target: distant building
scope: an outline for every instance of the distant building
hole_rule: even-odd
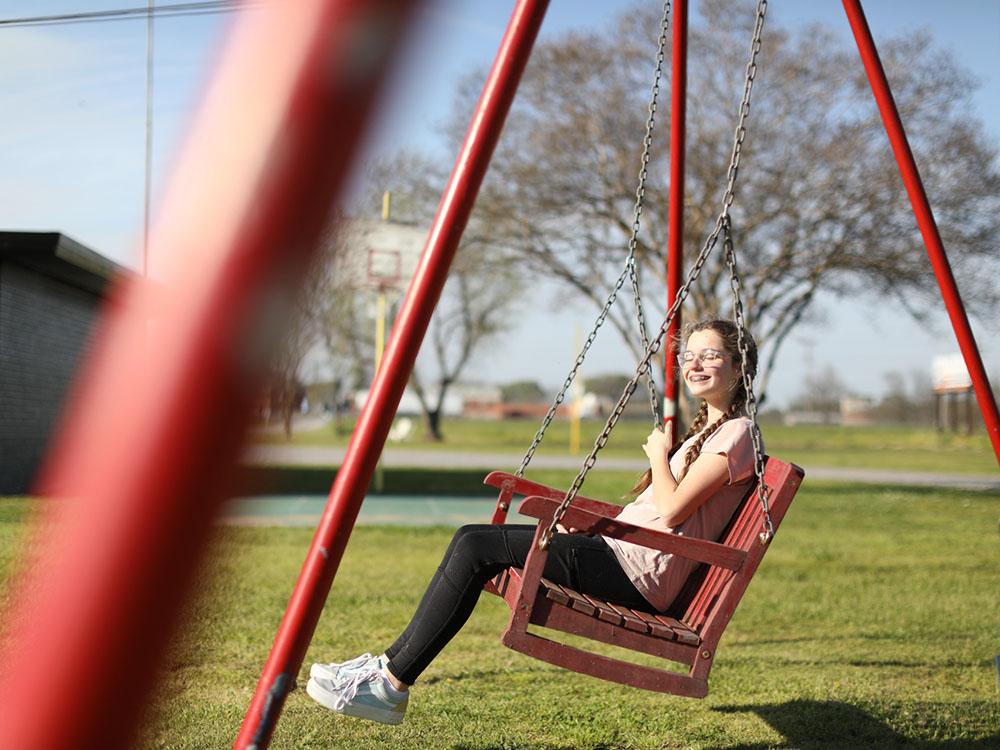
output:
[[[855,396],[845,396],[840,399],[840,423],[845,426],[865,426],[873,423],[873,412],[875,405],[874,401],[870,398]]]
[[[109,280],[123,269],[117,264],[60,233],[25,232],[0,232],[0,494],[27,493],[41,462],[77,366],[87,346]]]
[[[442,416],[451,417],[488,417],[493,415],[482,413],[501,403],[501,390],[498,386],[456,383],[449,388],[442,405]],[[396,412],[397,416],[421,416],[422,411],[418,397],[411,388],[405,388]],[[354,408],[359,411],[363,409],[369,393],[366,389],[355,392],[353,400]],[[426,394],[431,405],[437,401],[437,392],[432,386]]]

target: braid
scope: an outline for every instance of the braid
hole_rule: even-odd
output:
[[[696,434],[704,427],[707,422],[708,408],[707,402],[701,401],[699,409],[687,432],[675,442],[667,457],[672,457],[686,440]]]
[[[721,415],[715,422],[710,425],[702,432],[698,438],[688,449],[685,455],[685,463],[678,477],[678,482],[685,476],[691,464],[697,459],[700,454],[701,449],[706,440],[725,422],[735,417],[742,405],[734,401],[730,405],[726,412]]]

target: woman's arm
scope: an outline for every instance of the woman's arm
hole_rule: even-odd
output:
[[[672,473],[667,458],[667,433],[656,428],[648,438],[643,448],[650,460],[652,476],[652,500],[660,512],[663,521],[666,526],[673,528],[687,519],[728,481],[729,475],[728,459],[725,455],[710,453],[701,453],[678,484]]]

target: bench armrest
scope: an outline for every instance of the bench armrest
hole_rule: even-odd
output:
[[[515,495],[545,497],[561,502],[567,491],[549,487],[533,481],[506,472],[494,471],[487,475],[483,483],[498,489],[503,489],[504,483],[508,483]],[[574,504],[591,511],[612,518],[622,511],[622,506],[611,504],[578,495],[574,500]]]
[[[574,500],[567,509],[561,521],[564,526],[573,527],[586,534],[597,534],[636,544],[689,559],[735,571],[741,568],[746,558],[746,552],[718,543],[634,525],[600,513],[590,508],[581,506]],[[531,496],[523,500],[518,510],[522,514],[540,519],[549,524],[563,496],[556,499],[543,496]]]

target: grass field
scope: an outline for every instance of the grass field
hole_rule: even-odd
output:
[[[289,696],[272,748],[303,748],[584,748],[983,748],[1000,746],[1000,702],[993,660],[997,651],[1000,498],[986,493],[859,486],[806,481],[722,642],[708,699],[702,701],[652,694],[566,673],[503,648],[496,639],[505,621],[505,606],[485,596],[472,619],[415,686],[407,720],[398,729],[341,718],[315,706],[300,688]],[[171,647],[156,703],[137,747],[175,750],[230,747],[312,535],[308,529],[221,528],[186,631]],[[446,528],[375,527],[355,530],[306,661],[338,659],[385,647],[405,625],[451,534]],[[6,577],[23,531],[27,501],[0,500],[0,569]]]
[[[987,474],[997,471],[997,463],[986,434],[982,430],[971,436],[938,433],[934,429],[884,426],[847,427],[835,426],[797,426],[767,425],[763,429],[767,451],[772,454],[807,467],[844,467]],[[524,453],[539,424],[530,420],[495,421],[452,419],[443,423],[444,442],[428,442],[421,435],[391,447],[441,450],[486,451]],[[641,457],[641,446],[650,429],[648,421],[628,420],[619,423],[605,450],[606,455]],[[291,443],[299,445],[347,445],[351,424],[338,434],[331,426],[293,434]],[[550,426],[539,454],[566,455],[569,451],[569,423],[557,420]],[[584,421],[582,428],[582,451],[588,451],[604,422]],[[261,442],[287,443],[283,435],[261,434],[256,437]]]

